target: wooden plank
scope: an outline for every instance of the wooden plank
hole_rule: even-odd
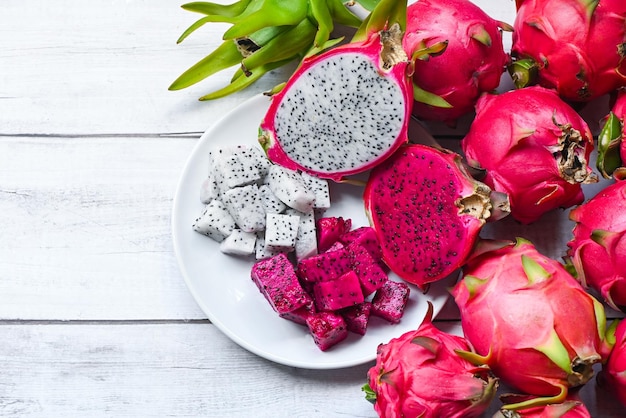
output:
[[[180,274],[171,243],[170,216],[174,191],[184,163],[197,139],[193,138],[125,137],[83,138],[19,138],[3,138],[0,142],[0,212],[3,218],[0,239],[0,319],[68,320],[73,319],[191,319],[206,318],[196,305],[189,293]]]
[[[0,413],[3,417],[78,416],[119,416],[140,417],[165,416],[242,417],[247,416],[292,418],[297,417],[376,417],[373,407],[364,400],[361,387],[365,382],[370,364],[339,370],[303,370],[275,364],[251,354],[230,341],[213,326],[203,323],[171,324],[108,324],[70,323],[71,324],[27,325],[4,324],[0,326],[0,359],[3,365],[0,394]],[[581,395],[591,409],[592,416],[607,418],[622,416],[623,408],[603,390],[596,391],[595,379],[582,389]],[[484,417],[490,417],[500,403],[494,401],[493,407]]]

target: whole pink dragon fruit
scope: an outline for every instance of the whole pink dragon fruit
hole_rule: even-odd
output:
[[[304,171],[319,177],[341,181],[346,176],[364,171],[381,162],[407,141],[407,127],[413,101],[410,73],[411,69],[410,60],[402,48],[402,39],[406,21],[406,1],[381,0],[351,42],[305,58],[280,92],[271,97],[271,104],[260,127],[259,139],[270,160],[287,168]]]
[[[613,94],[613,102],[611,110],[604,120],[604,124],[598,138],[598,155],[596,165],[602,176],[609,179],[612,175],[619,179],[626,178],[626,167],[624,167],[626,160],[626,89],[622,88]]]
[[[516,60],[510,70],[516,84],[521,87],[533,82],[535,78],[543,86],[555,88],[563,98],[573,101],[587,101],[610,92],[626,84],[626,3],[622,0],[517,0],[517,13],[514,25],[512,55]]]
[[[626,320],[622,319],[617,325],[614,331],[614,345],[607,361],[603,366],[602,370],[599,375],[599,386],[606,387],[614,393],[622,404],[626,407]]]
[[[605,300],[612,308],[626,312],[626,180],[621,180],[606,187],[591,199],[570,211],[570,219],[576,223],[573,232],[573,238],[569,243],[568,258],[575,270],[579,281],[586,287],[594,289],[600,293]]]
[[[594,376],[593,365],[601,361],[606,352],[605,339],[606,318],[602,304],[586,292],[561,264],[540,254],[530,242],[519,239],[516,243],[485,242],[464,267],[462,280],[453,288],[452,293],[460,311],[464,335],[476,351],[465,356],[471,361],[488,365],[502,382],[523,393],[536,396],[519,402],[505,405],[505,409],[519,409],[565,401],[569,389],[583,385]]]
[[[459,117],[472,111],[475,103],[481,93],[494,90],[499,86],[502,75],[511,58],[504,50],[502,40],[502,30],[513,30],[510,25],[495,20],[469,0],[420,0],[409,5],[407,11],[407,28],[403,43],[405,49],[409,54],[438,42],[447,42],[447,47],[442,53],[427,60],[416,60],[413,77],[415,94],[413,114],[420,119],[453,122]]]
[[[532,223],[549,211],[560,207],[565,208],[581,203],[584,199],[581,184],[597,182],[597,177],[587,163],[594,144],[592,135],[585,121],[553,91],[539,86],[534,86],[499,94],[485,94],[477,102],[475,119],[461,144],[469,164],[474,168],[486,170],[485,177],[481,180],[494,189],[509,195],[512,217],[523,223]]]
[[[492,213],[508,213],[508,199],[500,202],[488,186],[473,179],[466,171],[457,153],[424,145],[412,144],[401,147],[395,154],[373,170],[368,180],[364,194],[366,212],[375,231],[382,249],[382,258],[392,271],[405,280],[425,290],[428,284],[446,277],[463,264],[471,251],[486,220],[492,217]]]
[[[464,338],[440,331],[432,323],[432,307],[429,302],[429,308],[426,316],[417,330],[408,332],[378,347],[376,364],[368,371],[368,383],[364,388],[368,399],[374,402],[374,408],[381,418],[410,417],[435,418],[441,417],[452,418],[469,418],[481,416],[495,396],[498,382],[485,366],[477,366],[457,355],[456,350],[469,351],[470,347]]]

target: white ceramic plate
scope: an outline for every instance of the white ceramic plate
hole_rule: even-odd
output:
[[[448,296],[446,288],[452,281],[445,280],[432,286],[427,294],[422,294],[416,287],[412,287],[409,304],[400,323],[392,325],[378,318],[371,318],[365,337],[352,334],[345,340],[325,352],[319,350],[305,327],[279,317],[266,301],[250,278],[250,270],[254,260],[225,255],[220,252],[218,243],[192,230],[192,223],[202,211],[203,205],[199,199],[200,187],[208,172],[208,152],[213,148],[226,145],[248,144],[257,146],[257,129],[269,105],[269,98],[259,94],[236,108],[204,133],[190,156],[182,173],[175,196],[172,215],[172,228],[174,247],[183,276],[194,298],[213,324],[239,345],[260,356],[275,362],[296,367],[315,369],[334,369],[361,364],[375,359],[377,346],[419,326],[426,312],[428,300],[432,302],[436,313],[441,309]],[[332,206],[325,215],[352,218],[353,227],[367,225],[361,194],[362,187],[334,183],[331,187]]]

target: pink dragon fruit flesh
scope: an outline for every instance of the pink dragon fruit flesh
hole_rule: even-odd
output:
[[[481,416],[495,396],[498,382],[491,374],[488,368],[474,365],[456,354],[457,350],[467,351],[471,349],[463,337],[452,335],[441,331],[432,324],[432,307],[429,302],[429,309],[422,323],[417,330],[408,332],[378,347],[376,363],[368,372],[368,384],[364,386],[366,398],[374,403],[374,408],[381,418],[410,417],[435,418],[439,417],[454,418],[468,418]]]
[[[464,263],[474,244],[482,227],[495,209],[490,188],[470,177],[461,163],[461,156],[450,151],[412,143],[401,148],[391,157],[372,171],[368,180],[364,194],[367,215],[381,245],[383,261],[401,278],[426,290],[427,284],[445,278]],[[506,201],[501,203],[505,209],[509,206]]]
[[[515,60],[509,71],[517,85],[521,87],[537,82],[546,87],[555,88],[562,97],[568,100],[582,102],[591,100],[626,85],[626,3],[622,0],[517,0],[517,13],[514,25],[512,49],[511,53]]]
[[[581,185],[599,181],[588,164],[594,144],[592,135],[586,122],[552,90],[537,86],[533,86],[500,94],[485,94],[477,102],[475,118],[461,145],[470,166],[485,171],[485,177],[480,179],[495,190],[507,194],[510,200],[512,217],[525,224],[538,220],[544,213],[560,207],[565,208],[581,203],[585,199]]]
[[[504,51],[502,39],[502,30],[513,30],[510,25],[495,20],[469,0],[420,0],[409,5],[407,9],[407,28],[403,43],[405,49],[410,56],[415,51],[439,42],[447,42],[446,49],[441,53],[428,59],[416,60],[413,77],[414,85],[414,99],[413,114],[421,119],[443,121],[451,123],[461,116],[473,111],[475,102],[482,93],[494,90],[499,86],[502,74],[510,60],[509,55]]]
[[[318,177],[339,181],[350,175],[365,171],[385,159],[407,140],[407,122],[410,117],[413,100],[410,79],[412,65],[401,44],[406,21],[406,1],[381,0],[351,42],[305,58],[281,90],[272,96],[270,106],[259,130],[259,140],[270,160],[285,167],[306,172]]]
[[[483,241],[463,269],[463,277],[451,291],[460,310],[462,327],[465,336],[476,352],[465,353],[468,360],[487,364],[504,384],[524,394],[535,396],[521,401],[504,405],[504,409],[516,410],[535,406],[564,402],[570,389],[583,385],[594,376],[593,365],[606,359],[607,350],[605,336],[606,320],[603,305],[586,292],[561,264],[540,254],[530,242],[519,238],[516,243],[510,242]]]
[[[600,387],[605,387],[617,396],[618,400],[626,407],[626,320],[622,319],[619,323],[615,321],[612,325],[613,330],[612,339],[613,347],[608,359],[599,375],[598,383]],[[615,329],[613,324],[616,325]]]
[[[598,138],[598,155],[596,165],[603,177],[608,178],[612,175],[616,178],[621,179],[626,178],[626,167],[624,167],[626,160],[626,88],[622,88],[612,95],[614,100],[609,113],[604,119],[604,123]]]
[[[573,232],[573,237],[568,244],[568,260],[576,271],[577,277],[584,287],[593,289],[601,294],[602,298],[614,309],[626,312],[626,180],[621,180],[606,187],[591,199],[570,211],[570,219],[576,223]]]

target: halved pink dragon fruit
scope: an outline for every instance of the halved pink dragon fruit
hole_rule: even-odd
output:
[[[366,20],[351,42],[305,58],[299,67],[279,92],[272,96],[270,106],[259,130],[259,141],[272,161],[285,167],[306,172],[319,177],[339,181],[350,175],[364,171],[374,166],[392,154],[394,150],[407,141],[407,126],[413,101],[412,90],[410,83],[411,61],[402,48],[402,39],[406,21],[406,2],[393,0],[381,0]]]
[[[613,341],[614,345],[607,361],[603,366],[601,373],[599,375],[599,386],[608,388],[611,392],[615,394],[621,403],[626,407],[626,320],[622,319],[617,325],[614,331]]]
[[[559,207],[566,208],[583,202],[584,197],[581,185],[599,181],[587,163],[594,146],[593,137],[586,122],[552,90],[536,86],[498,94],[485,94],[477,101],[475,118],[461,145],[470,166],[486,171],[483,181],[495,190],[505,193],[509,196],[513,218],[526,224],[536,221],[545,213]]]
[[[368,372],[368,384],[364,386],[366,398],[374,403],[374,408],[381,418],[402,417],[445,418],[465,418],[478,417],[486,410],[496,393],[498,382],[491,374],[488,368],[474,365],[456,354],[456,350],[469,351],[470,347],[464,338],[440,331],[432,323],[433,309],[429,302],[429,308],[423,322],[416,331],[411,331],[378,346],[376,363]]]
[[[516,84],[521,87],[537,81],[543,86],[555,88],[561,97],[574,101],[587,101],[610,92],[626,84],[626,3],[622,0],[517,0],[517,13],[514,25],[512,55],[517,61],[511,66],[510,71]]]
[[[614,102],[609,113],[606,117],[601,131],[598,137],[598,155],[596,165],[603,177],[608,178],[612,175],[619,179],[626,178],[626,145],[626,88],[623,88],[614,93],[613,98]]]
[[[491,189],[482,183],[475,180],[467,173],[458,154],[445,150],[417,144],[411,144],[401,148],[391,157],[372,171],[364,193],[366,211],[382,249],[382,258],[392,271],[405,280],[425,290],[427,284],[444,278],[462,265],[471,251],[482,227],[495,209],[491,197]]]
[[[606,187],[591,199],[570,211],[570,219],[576,223],[573,232],[573,238],[568,244],[568,260],[574,268],[578,279],[585,287],[594,289],[599,292],[608,304],[614,309],[626,312],[626,180],[621,180]]]
[[[594,376],[593,365],[605,359],[608,352],[605,339],[606,318],[602,304],[585,291],[560,263],[540,254],[530,242],[519,238],[516,243],[483,241],[463,269],[463,279],[451,291],[460,310],[463,333],[476,352],[463,354],[471,361],[487,364],[500,379],[509,386],[523,393],[534,396],[516,403],[506,404],[505,409],[518,409],[564,401],[570,388],[581,386]]]
[[[416,60],[413,76],[415,101],[412,113],[420,119],[453,122],[459,117],[474,110],[474,103],[482,93],[493,91],[499,86],[502,74],[510,60],[509,55],[504,51],[501,30],[513,30],[510,25],[495,20],[469,0],[420,0],[409,5],[407,9],[407,28],[403,43],[405,49],[410,56],[415,51],[439,42],[447,42],[446,48],[442,53],[427,60]]]

